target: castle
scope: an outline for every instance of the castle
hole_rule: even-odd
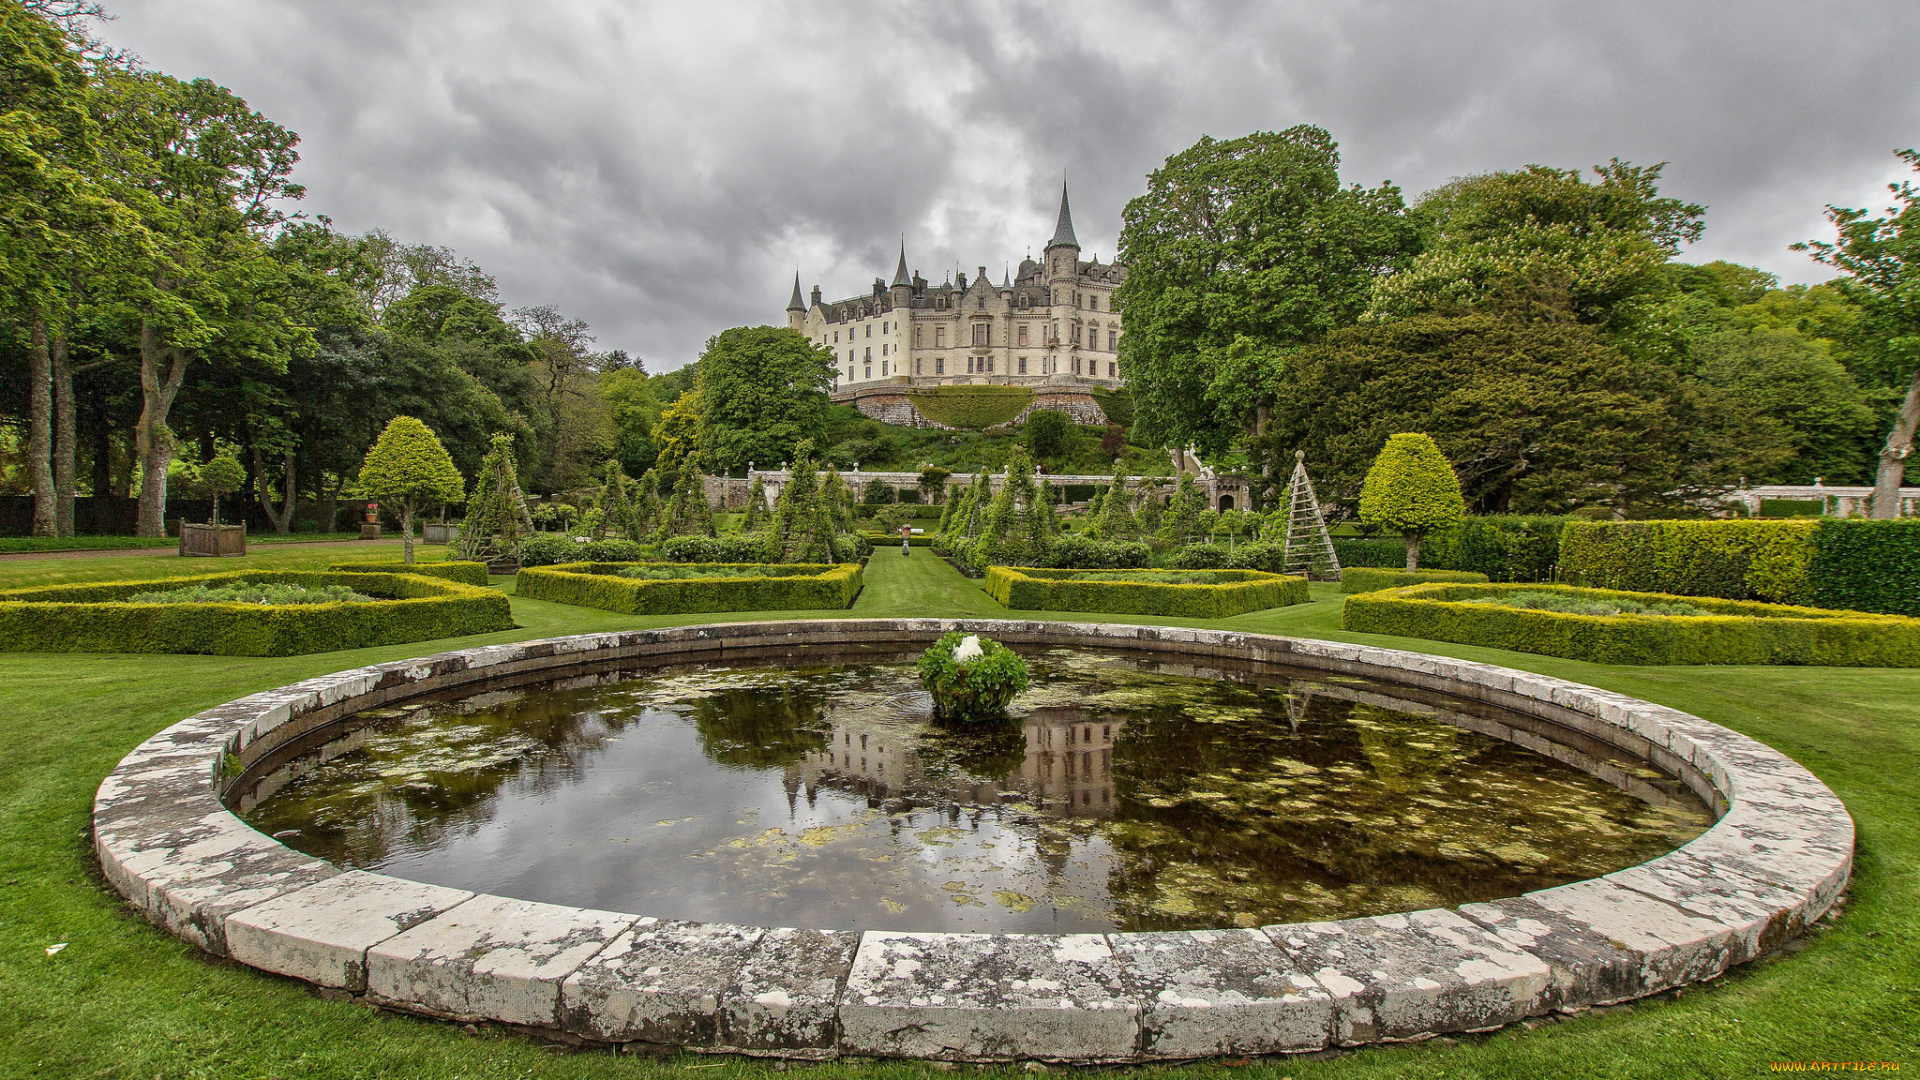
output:
[[[1018,274],[992,285],[983,265],[970,281],[966,274],[934,286],[908,268],[903,245],[891,284],[876,278],[868,295],[823,303],[819,285],[812,287],[810,304],[803,299],[797,273],[787,313],[789,326],[835,354],[837,365],[832,399],[855,404],[865,414],[894,423],[928,424],[911,405],[912,389],[947,385],[1000,385],[1032,388],[1035,407],[1066,411],[1085,423],[1105,420],[1090,391],[1122,385],[1117,358],[1123,322],[1112,297],[1125,278],[1124,266],[1081,260],[1064,183],[1056,228],[1039,261],[1023,259]]]

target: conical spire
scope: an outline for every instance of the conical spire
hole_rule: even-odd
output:
[[[1079,247],[1072,224],[1068,199],[1067,185],[1063,179],[1061,204],[1055,233],[1047,247],[1066,246]]]
[[[796,271],[791,298],[786,310],[803,312],[807,310],[802,294],[799,275]]]
[[[904,254],[904,240],[902,237],[899,259],[896,271],[891,282],[891,286],[911,286],[911,280]]]

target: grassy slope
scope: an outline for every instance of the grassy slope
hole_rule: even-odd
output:
[[[101,880],[88,849],[88,808],[97,781],[128,748],[150,733],[207,705],[305,676],[464,644],[696,619],[642,619],[515,599],[521,630],[478,638],[290,659],[0,655],[0,719],[11,739],[0,769],[0,1075],[71,1077],[589,1077],[675,1074],[697,1065],[708,1078],[772,1071],[762,1063],[560,1052],[518,1035],[490,1030],[472,1037],[451,1026],[320,999],[299,985],[207,957],[144,924]],[[1261,1076],[1338,1077],[1737,1076],[1764,1073],[1769,1059],[1909,1060],[1920,1025],[1920,909],[1920,819],[1911,793],[1920,787],[1920,672],[1739,668],[1610,668],[1475,648],[1345,634],[1338,630],[1337,597],[1318,586],[1315,604],[1237,617],[1214,625],[1402,646],[1524,667],[1668,702],[1760,737],[1812,767],[1845,798],[1860,824],[1859,868],[1846,916],[1801,954],[1753,964],[1710,990],[1561,1024],[1318,1059],[1257,1063],[1249,1071]],[[998,614],[999,606],[937,559],[882,551],[870,565],[855,615]],[[817,1075],[923,1076],[934,1069],[918,1063],[836,1064],[801,1067]],[[49,563],[0,565],[0,582],[26,584],[70,571],[71,563]],[[1227,1070],[1204,1065],[1151,1070],[1199,1074]],[[43,949],[56,941],[69,947],[52,958]],[[289,563],[279,552],[249,558]]]

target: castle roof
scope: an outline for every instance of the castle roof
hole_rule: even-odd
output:
[[[807,306],[803,299],[799,276],[796,271],[792,295],[786,310],[791,311],[807,311]]]
[[[1072,224],[1066,184],[1063,180],[1061,203],[1055,233],[1047,247],[1064,246],[1079,247]]]
[[[911,286],[911,280],[904,254],[904,241],[902,240],[897,268],[891,283],[892,286]]]

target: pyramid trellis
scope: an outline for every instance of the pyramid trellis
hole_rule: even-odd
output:
[[[1339,580],[1341,568],[1316,497],[1304,465],[1304,452],[1296,452],[1296,466],[1290,482],[1289,512],[1285,546],[1285,569],[1287,573],[1302,573],[1325,580]]]

